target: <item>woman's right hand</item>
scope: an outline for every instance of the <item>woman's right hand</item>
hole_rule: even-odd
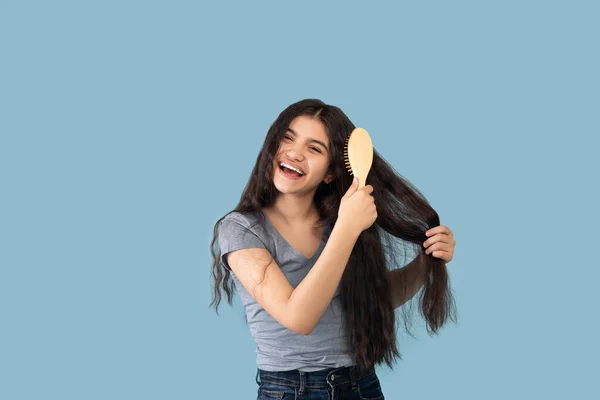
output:
[[[373,191],[373,186],[367,185],[358,190],[358,178],[355,178],[352,184],[342,198],[338,212],[338,221],[340,221],[347,227],[354,230],[358,234],[367,229],[376,221],[377,213],[374,198],[371,194]]]

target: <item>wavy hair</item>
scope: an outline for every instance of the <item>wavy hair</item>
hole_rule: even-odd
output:
[[[454,301],[444,260],[426,254],[422,244],[427,238],[425,234],[427,230],[440,224],[439,216],[417,189],[389,165],[374,148],[373,165],[365,183],[374,186],[373,194],[378,215],[374,225],[361,233],[352,251],[341,281],[341,299],[355,362],[363,369],[384,363],[392,369],[395,358],[402,358],[397,346],[396,316],[392,300],[391,285],[388,272],[401,266],[397,259],[408,244],[417,252],[415,259],[424,268],[424,284],[418,301],[430,335],[436,333],[449,318],[456,322]],[[248,182],[235,209],[230,212],[253,212],[272,205],[278,193],[272,180],[274,158],[282,138],[293,119],[302,115],[316,118],[324,124],[330,141],[330,169],[336,178],[328,184],[321,183],[314,196],[314,202],[319,213],[321,227],[332,227],[336,222],[341,199],[351,184],[353,178],[345,169],[343,149],[347,137],[355,127],[341,109],[317,99],[304,99],[289,106],[281,112],[269,129]],[[217,312],[223,290],[231,306],[234,289],[230,273],[220,262],[221,253],[217,246],[218,228],[224,216],[214,226],[211,253],[213,257],[212,274],[214,289],[212,302]],[[404,307],[404,324],[410,335],[410,308]]]

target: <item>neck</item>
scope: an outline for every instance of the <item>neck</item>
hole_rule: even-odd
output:
[[[317,210],[313,200],[314,193],[310,193],[303,196],[296,196],[280,194],[276,199],[273,205],[266,208],[266,211],[271,214],[291,225],[300,224],[313,223],[319,218]]]

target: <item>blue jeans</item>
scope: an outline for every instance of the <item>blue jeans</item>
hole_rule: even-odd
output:
[[[303,372],[298,370],[271,372],[257,369],[256,381],[258,385],[258,400],[276,399],[283,400],[383,400],[384,398],[378,377],[373,369],[360,375],[356,366],[351,367],[331,368],[313,372]]]

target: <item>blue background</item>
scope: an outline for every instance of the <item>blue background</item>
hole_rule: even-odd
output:
[[[598,143],[600,106],[598,1],[488,1],[377,2],[369,5],[346,2],[53,1],[3,1],[0,7],[0,399],[253,399],[256,395],[254,347],[238,297],[217,316],[208,306],[211,297],[209,247],[214,222],[236,205],[269,126],[286,105],[311,96],[341,107],[356,125],[367,128],[382,155],[424,193],[457,240],[455,257],[448,265],[459,312],[459,323],[445,325],[439,336],[429,337],[421,323],[416,340],[399,334],[403,359],[393,370],[377,368],[388,399],[562,399],[597,396],[598,324]]]

